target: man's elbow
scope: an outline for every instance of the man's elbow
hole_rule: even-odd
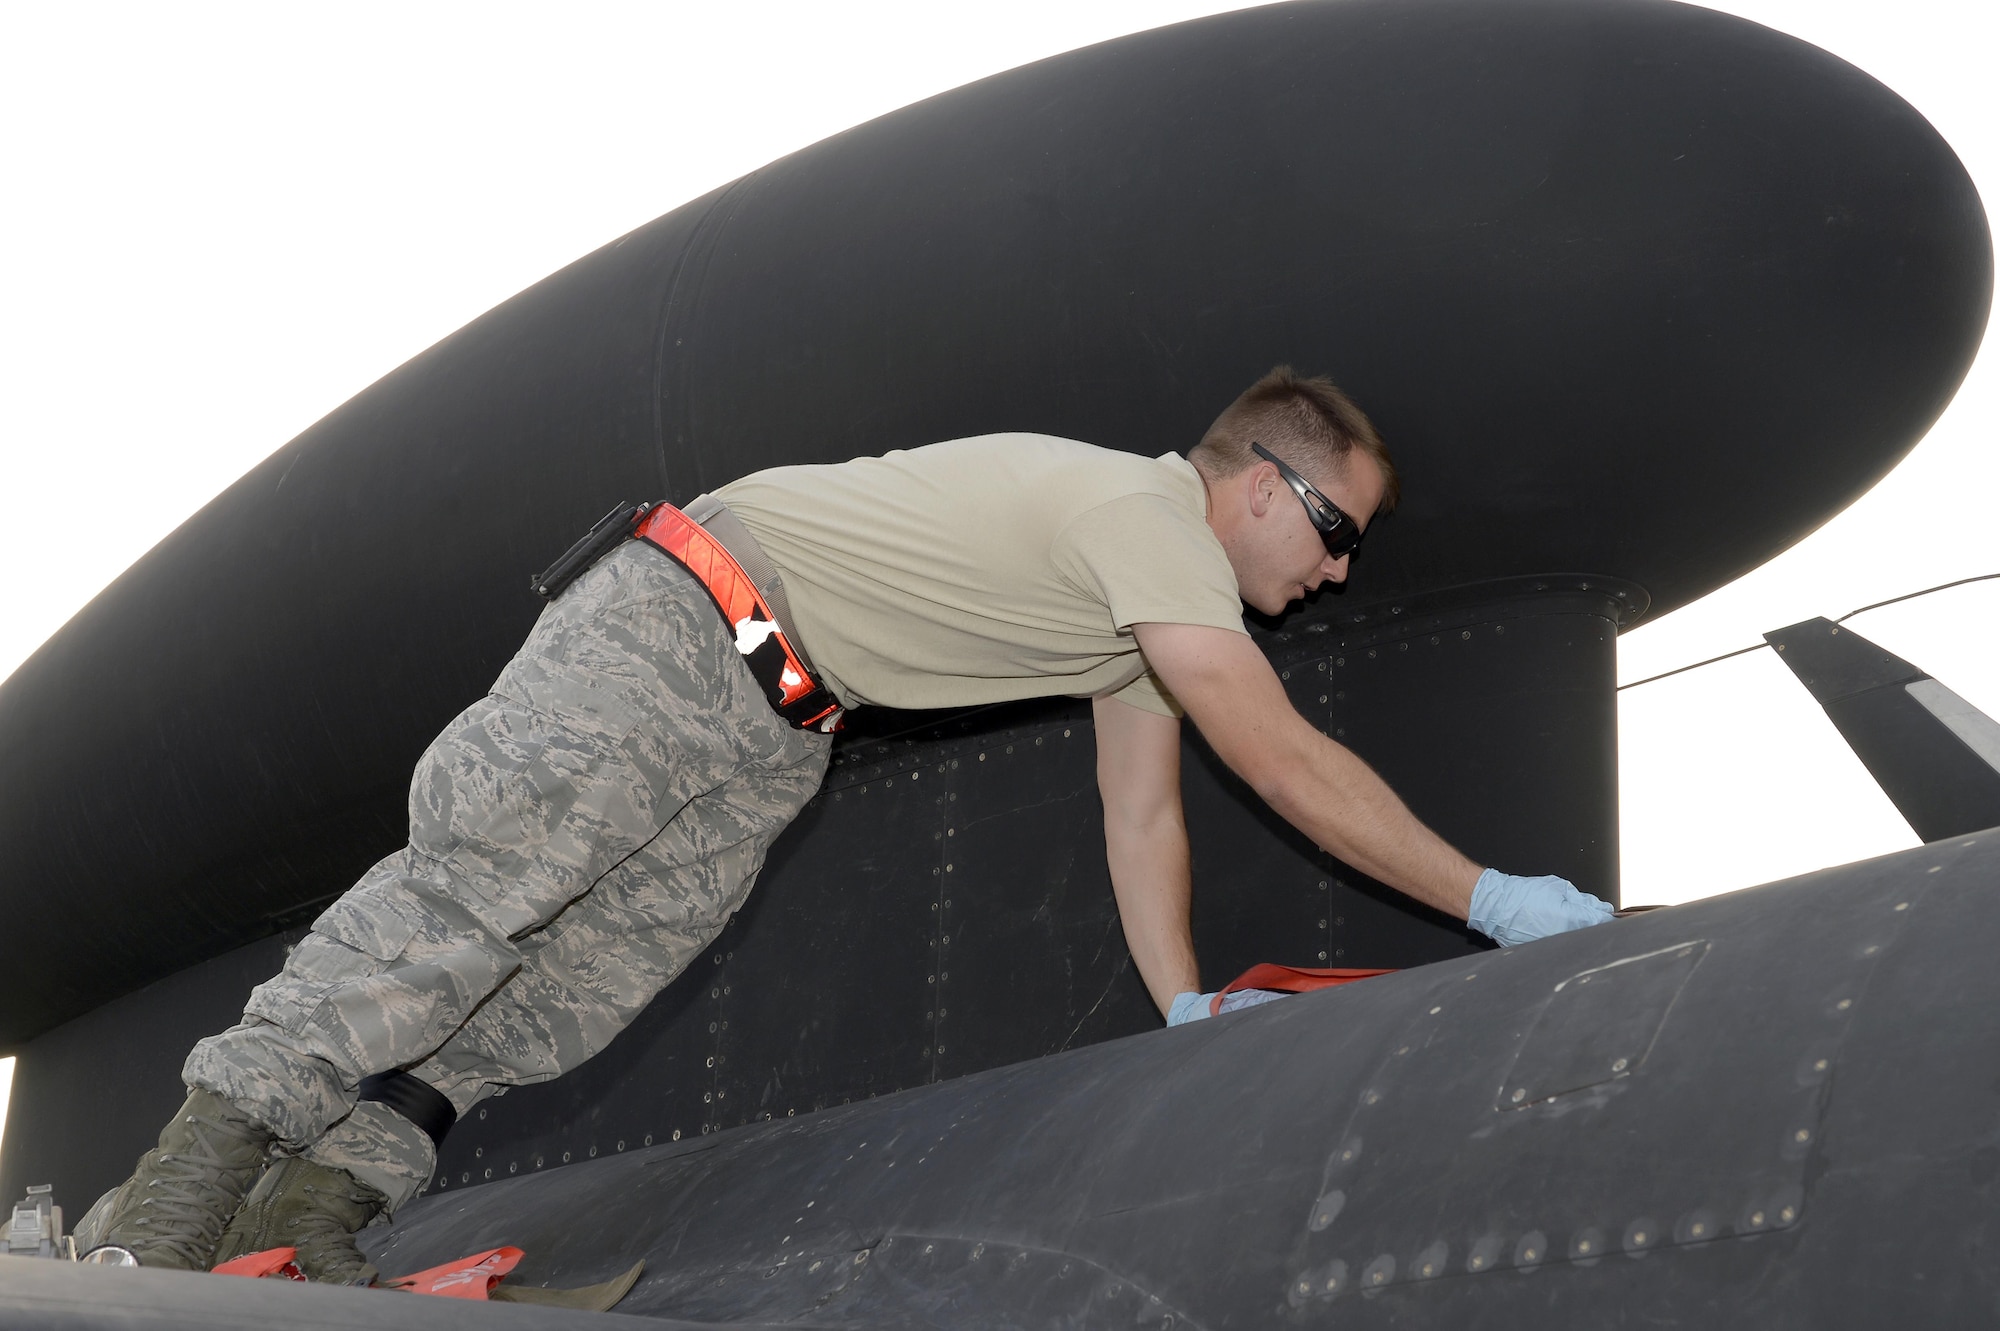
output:
[[[1287,732],[1267,737],[1250,736],[1231,746],[1231,751],[1221,754],[1227,764],[1266,804],[1282,813],[1298,806],[1310,777],[1311,765],[1302,736]]]

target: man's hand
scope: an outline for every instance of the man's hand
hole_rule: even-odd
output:
[[[1176,1026],[1208,1017],[1215,995],[1192,992],[1185,992],[1176,996],[1167,1011],[1167,1025]],[[1256,989],[1246,989],[1227,994],[1221,1005],[1220,1015],[1293,996],[1289,993]]]
[[[1516,877],[1488,868],[1481,874],[1472,897],[1467,923],[1505,947],[1605,922],[1614,917],[1613,906],[1583,892],[1558,876]]]
[[[1362,760],[1312,727],[1292,706],[1268,660],[1246,635],[1218,628],[1168,623],[1141,623],[1133,630],[1147,659],[1224,762],[1247,781],[1273,809],[1327,851],[1374,878],[1461,919],[1466,918],[1481,869],[1424,826]]]

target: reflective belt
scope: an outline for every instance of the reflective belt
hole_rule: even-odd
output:
[[[703,494],[684,511],[662,502],[646,511],[631,533],[683,565],[704,587],[734,631],[736,645],[775,710],[792,726],[832,733],[842,728],[844,712],[838,700],[816,677],[795,633],[778,574],[746,528],[720,501]]]

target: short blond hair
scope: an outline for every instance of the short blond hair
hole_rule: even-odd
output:
[[[1306,476],[1345,476],[1350,454],[1356,449],[1375,461],[1386,484],[1378,512],[1390,512],[1399,497],[1399,478],[1383,442],[1371,421],[1339,387],[1324,377],[1299,377],[1289,365],[1273,368],[1223,410],[1188,455],[1203,473],[1219,480],[1236,474],[1258,460],[1250,447],[1257,442]]]

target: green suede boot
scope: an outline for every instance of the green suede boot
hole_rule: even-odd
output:
[[[353,1236],[373,1221],[388,1203],[383,1194],[345,1171],[316,1164],[298,1156],[277,1160],[257,1183],[229,1223],[216,1250],[214,1264],[279,1247],[296,1248],[296,1264],[309,1281],[343,1285],[373,1285],[380,1274],[359,1252]]]
[[[206,1090],[195,1090],[160,1135],[158,1147],[142,1156],[133,1175],[116,1191],[101,1221],[97,1243],[80,1260],[100,1264],[206,1271],[212,1265],[215,1245],[248,1189],[265,1167],[271,1134],[248,1119],[229,1101]]]

